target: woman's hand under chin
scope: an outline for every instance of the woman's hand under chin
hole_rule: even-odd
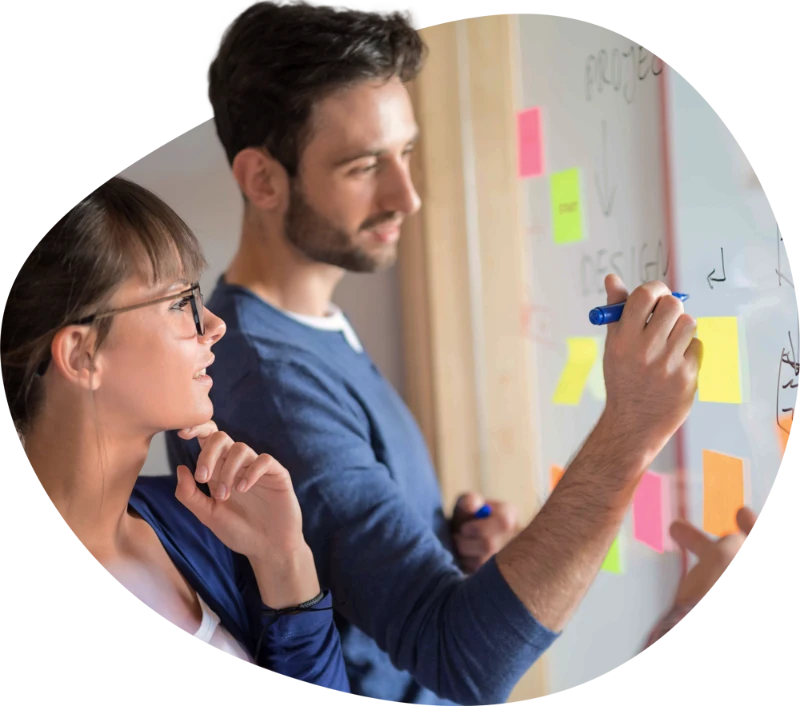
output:
[[[312,555],[302,534],[302,515],[288,471],[277,461],[267,454],[258,454],[246,444],[233,441],[226,433],[219,431],[212,420],[201,425],[177,432],[182,439],[197,438],[201,448],[194,477],[186,466],[178,466],[176,498],[185,506],[230,549],[247,557],[253,567],[264,603],[273,608],[287,607],[309,600],[320,592]],[[204,494],[196,485],[195,481],[208,484],[211,498]]]
[[[188,468],[179,465],[176,497],[185,505],[231,549],[250,558],[264,558],[270,554],[294,551],[305,546],[302,530],[302,515],[288,471],[271,456],[264,454],[259,455],[244,443],[233,441],[226,433],[219,431],[212,420],[203,424],[178,433],[182,439],[198,438],[201,449],[194,476],[197,482],[208,484],[212,497],[206,496],[193,482]]]

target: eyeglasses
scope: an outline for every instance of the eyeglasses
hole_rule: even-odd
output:
[[[204,306],[203,297],[199,283],[193,283],[189,289],[150,301],[97,313],[66,325],[90,325],[96,321],[122,313],[170,301],[182,300],[178,303],[191,303],[195,329],[198,336],[204,336],[205,332],[204,319]],[[37,370],[37,374],[41,376],[45,373],[50,361],[49,351],[48,356],[41,364]]]

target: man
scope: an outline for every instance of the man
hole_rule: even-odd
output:
[[[556,638],[594,578],[618,529],[642,473],[688,415],[695,394],[700,348],[693,321],[661,282],[650,282],[629,295],[615,275],[606,280],[609,303],[628,300],[621,322],[609,326],[605,358],[607,408],[551,497],[530,525],[517,533],[512,509],[495,504],[491,518],[469,520],[484,500],[470,493],[455,510],[452,528],[442,511],[440,491],[423,438],[408,409],[365,354],[346,318],[331,303],[332,293],[346,271],[375,272],[394,263],[401,222],[421,206],[408,169],[418,130],[405,84],[421,69],[424,46],[403,16],[260,3],[245,11],[228,30],[210,70],[210,94],[217,130],[246,203],[239,249],[207,305],[227,322],[228,334],[215,348],[213,400],[218,427],[261,453],[273,454],[291,473],[303,511],[305,536],[315,555],[321,583],[333,591],[352,691],[368,696],[417,703],[495,703],[504,701],[519,678]],[[173,435],[168,442],[172,464],[191,463],[197,452]]]

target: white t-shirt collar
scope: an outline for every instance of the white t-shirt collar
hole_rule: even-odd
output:
[[[285,310],[281,310],[285,315],[307,326],[321,330],[334,331],[338,331],[342,333],[348,343],[355,351],[359,353],[363,352],[363,347],[354,330],[346,317],[340,308],[331,302],[328,308],[327,316],[314,316],[295,313]]]

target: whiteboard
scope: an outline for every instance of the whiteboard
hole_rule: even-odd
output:
[[[779,228],[765,195],[747,159],[718,115],[682,77],[670,70],[667,83],[671,142],[672,183],[675,196],[676,268],[679,285],[692,293],[690,312],[695,316],[737,316],[743,404],[696,403],[685,427],[688,519],[702,527],[704,515],[703,450],[713,450],[745,460],[745,501],[760,512],[779,469],[782,453],[779,422],[788,429],[797,399],[799,325],[796,293]]]
[[[776,393],[780,373],[781,410],[794,407],[797,356],[789,348],[789,331],[797,351],[797,309],[785,252],[778,281],[776,258],[781,246],[772,212],[745,158],[720,120],[692,88],[646,49],[615,33],[587,23],[549,16],[523,15],[518,18],[520,70],[519,111],[540,108],[543,173],[522,178],[528,253],[528,333],[533,342],[531,362],[539,452],[539,487],[550,487],[550,466],[566,466],[595,423],[604,406],[600,363],[605,331],[588,323],[588,310],[605,302],[603,277],[617,271],[630,289],[650,279],[660,279],[692,296],[685,309],[695,317],[737,316],[739,330],[742,404],[696,402],[686,426],[650,466],[663,490],[663,528],[679,514],[682,500],[687,518],[703,526],[703,449],[709,449],[747,460],[746,502],[760,510],[777,472],[781,454],[775,419]],[[668,539],[659,550],[635,537],[632,507],[626,516],[618,538],[623,571],[601,571],[574,616],[549,653],[550,692],[560,691],[600,676],[638,654],[655,622],[670,606],[683,569],[681,555]],[[553,174],[578,168],[584,239],[557,243]],[[569,339],[596,337],[599,356],[577,402],[564,403],[558,392],[565,369],[570,366]],[[725,281],[709,281],[708,274],[721,279],[720,246],[725,256]]]
[[[553,405],[554,388],[567,362],[567,338],[600,336],[599,349],[604,345],[604,329],[588,323],[588,309],[605,302],[603,279],[613,265],[629,287],[668,274],[669,260],[663,161],[660,86],[662,64],[639,80],[639,46],[618,35],[589,24],[566,19],[530,15],[519,17],[522,108],[541,107],[545,176],[524,180],[530,250],[530,291],[536,412],[539,428],[541,485],[548,487],[550,465],[565,466],[596,422],[605,402],[585,389],[578,406]],[[680,576],[680,554],[660,554],[632,541],[632,513],[628,512],[620,534],[623,574],[601,572],[570,622],[549,653],[551,692],[583,683],[620,665],[639,650],[654,622],[672,598]],[[581,168],[585,240],[567,244],[553,243],[549,174],[575,167]],[[651,467],[674,483],[677,458],[672,442]],[[642,53],[643,65],[650,55]]]

